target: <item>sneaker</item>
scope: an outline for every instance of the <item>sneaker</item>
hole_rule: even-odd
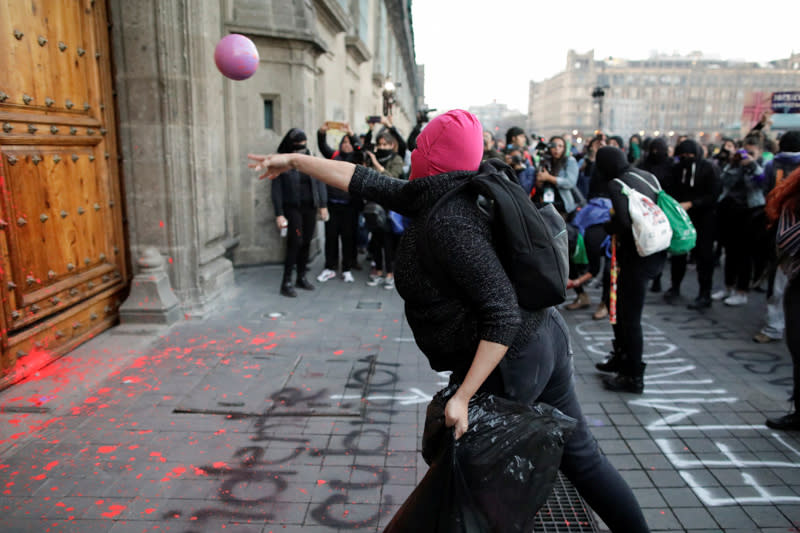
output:
[[[744,293],[736,292],[736,293],[723,300],[723,304],[730,306],[741,306],[747,304],[748,300],[748,296]]]
[[[351,272],[350,271],[346,271],[342,273],[343,282],[348,283],[352,283],[354,282],[354,278]]]
[[[693,310],[700,310],[710,308],[712,304],[711,298],[707,296],[698,296],[693,302],[687,305],[687,308]]]
[[[768,343],[781,341],[783,339],[777,338],[773,338],[761,332],[759,332],[753,336],[752,341],[761,344],[766,344]]]
[[[593,320],[600,320],[607,317],[608,315],[608,310],[606,307],[604,303],[601,303],[593,314],[592,317]]]
[[[394,278],[393,277],[391,278],[387,277],[384,283],[383,288],[387,290],[391,290],[395,288]]]
[[[722,289],[715,292],[711,295],[711,300],[725,300],[733,294],[733,290],[725,288],[727,289]]]
[[[366,285],[374,287],[375,286],[382,285],[384,280],[385,279],[381,276],[371,276],[371,279],[366,282]]]
[[[336,277],[336,272],[333,270],[325,268],[317,277],[317,281],[323,283],[327,281]]]

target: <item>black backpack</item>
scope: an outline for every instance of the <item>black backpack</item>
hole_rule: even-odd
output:
[[[515,288],[519,305],[527,310],[536,310],[560,304],[566,299],[566,286],[568,279],[568,241],[565,221],[551,204],[537,208],[519,183],[513,170],[507,165],[498,160],[489,160],[482,163],[477,173],[460,185],[444,194],[434,205],[428,215],[425,225],[427,229],[432,214],[453,195],[465,188],[476,193],[478,208],[490,217],[496,252]],[[441,271],[428,263],[432,260],[427,230],[422,232],[421,241],[423,247],[422,260],[427,271],[435,276]]]

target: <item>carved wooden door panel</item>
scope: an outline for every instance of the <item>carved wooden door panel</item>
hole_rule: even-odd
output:
[[[73,348],[114,323],[127,276],[114,117],[108,28],[105,2],[90,0],[0,0],[0,243],[0,278],[2,338],[0,389],[16,381],[27,372]]]

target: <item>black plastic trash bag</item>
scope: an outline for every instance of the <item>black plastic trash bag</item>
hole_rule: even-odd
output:
[[[444,407],[458,386],[454,384],[438,392],[428,407],[422,445],[423,457],[431,467],[425,477],[399,510],[385,530],[389,533],[427,531],[435,533],[532,532],[536,513],[549,497],[560,463],[564,444],[577,422],[549,405],[541,404],[527,406],[486,393],[475,394],[469,404],[469,430],[456,442],[453,437],[453,430],[445,426]]]

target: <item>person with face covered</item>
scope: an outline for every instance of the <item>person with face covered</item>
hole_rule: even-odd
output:
[[[390,290],[394,289],[394,259],[397,237],[389,227],[383,229],[373,230],[370,245],[375,264],[374,271],[370,275],[367,285],[372,286],[381,286],[385,289]],[[375,151],[367,151],[371,168],[382,174],[395,178],[400,178],[403,174],[403,158],[397,153],[398,145],[395,137],[387,128],[379,132],[376,139]],[[382,205],[383,209],[388,214],[389,209]]]
[[[674,162],[673,158],[669,156],[669,151],[667,143],[663,138],[648,139],[643,157],[635,166],[652,174],[656,177],[663,188],[670,179]],[[650,288],[651,292],[661,292],[661,272],[653,280]]]
[[[695,141],[688,139],[677,145],[675,153],[678,162],[672,169],[670,177],[664,184],[665,191],[678,201],[687,212],[697,233],[697,239],[694,251],[699,288],[698,294],[694,301],[687,306],[691,309],[698,310],[710,307],[714,265],[713,246],[716,201],[720,193],[721,185],[718,171],[712,163],[703,157],[702,147]],[[680,297],[680,287],[686,271],[688,254],[671,255],[671,288],[663,294],[666,301],[671,304]]]
[[[617,284],[617,320],[613,327],[615,349],[607,360],[597,365],[598,370],[616,372],[616,376],[605,378],[605,386],[609,390],[642,394],[644,387],[645,364],[642,360],[643,348],[643,337],[641,321],[648,281],[662,271],[666,256],[666,250],[643,257],[638,254],[633,235],[631,217],[628,208],[628,198],[623,192],[623,188],[617,179],[656,203],[658,183],[657,178],[648,172],[630,166],[624,153],[619,148],[608,146],[598,150],[596,161],[596,178],[606,181],[613,208],[612,219],[607,225],[608,233],[616,236],[618,273]]]
[[[461,109],[439,115],[421,132],[414,151],[409,181],[394,179],[367,168],[295,154],[266,156],[250,155],[251,165],[270,178],[291,168],[314,175],[329,184],[387,206],[411,219],[399,243],[396,264],[397,290],[405,302],[405,314],[417,344],[435,371],[452,371],[451,380],[458,388],[445,407],[445,422],[458,440],[469,429],[468,402],[478,390],[496,394],[524,404],[546,402],[579,421],[565,445],[560,468],[585,500],[615,533],[636,533],[649,531],[643,514],[629,486],[600,451],[580,409],[575,390],[567,326],[554,307],[529,312],[518,305],[516,293],[495,250],[491,220],[477,205],[475,192],[464,187],[428,217],[437,200],[475,174],[483,156],[482,129],[477,117]],[[424,234],[429,246],[418,244]]]
[[[328,219],[327,200],[327,190],[323,183],[296,169],[288,169],[273,180],[271,185],[272,201],[279,231],[286,229],[286,253],[284,263],[284,271],[280,292],[285,297],[297,297],[295,287],[312,291],[315,287],[306,279],[306,274],[310,245],[318,214],[324,220]],[[293,127],[286,134],[276,150],[280,154],[309,154],[306,133],[299,129]],[[292,273],[296,269],[296,283],[292,284]]]
[[[317,276],[317,281],[323,283],[335,277],[340,261],[339,253],[341,240],[341,259],[342,279],[351,284],[354,280],[351,270],[356,257],[355,242],[360,200],[351,197],[346,191],[342,191],[333,187],[326,186],[328,202],[329,217],[325,224],[325,262],[323,271]],[[326,122],[317,132],[317,144],[323,156],[329,159],[353,162],[359,148],[358,141],[349,125],[345,123],[346,131],[339,144],[339,149],[334,152],[327,143],[328,126]]]

